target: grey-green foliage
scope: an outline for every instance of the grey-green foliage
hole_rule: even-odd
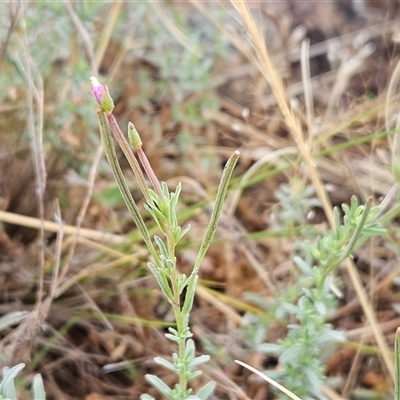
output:
[[[336,224],[336,229],[327,231],[313,242],[307,240],[304,244],[305,257],[295,257],[296,264],[302,272],[304,285],[301,296],[295,305],[283,305],[288,315],[296,318],[298,322],[288,325],[289,332],[287,336],[281,343],[281,350],[280,361],[284,367],[285,373],[285,383],[290,390],[304,398],[323,398],[321,391],[321,384],[324,378],[324,371],[321,361],[320,352],[323,347],[341,339],[341,334],[333,330],[325,321],[328,315],[336,309],[336,296],[332,289],[335,285],[332,274],[339,265],[362,243],[369,237],[373,235],[381,235],[385,231],[374,221],[379,210],[378,206],[371,209],[369,203],[365,206],[359,205],[356,198],[352,196],[351,205],[343,204],[342,209],[344,213],[343,223],[340,222],[340,215],[337,208],[334,212]],[[286,398],[283,394],[280,398]]]
[[[297,234],[292,244],[294,251],[302,252],[301,248],[305,238],[310,237],[310,231],[306,225],[307,217],[314,208],[321,205],[320,201],[316,196],[314,186],[306,186],[303,179],[295,178],[289,182],[281,184],[274,194],[279,204],[274,208],[271,220],[274,228],[285,232],[285,237],[289,240],[293,234]],[[285,318],[287,314],[285,310],[281,305],[291,305],[298,299],[302,292],[303,288],[303,280],[295,276],[291,284],[277,294],[274,302],[266,302],[264,298],[254,293],[246,293],[246,299],[257,305],[262,311],[257,316],[249,313],[244,316],[245,324],[242,330],[243,339],[248,347],[254,350],[262,343],[267,335],[270,328],[274,329],[275,325]],[[293,228],[301,228],[296,230]]]
[[[196,10],[189,12],[169,6],[162,6],[152,5],[144,2],[128,9],[127,22],[133,32],[134,37],[141,37],[140,46],[136,47],[133,51],[138,59],[144,59],[157,69],[157,79],[149,78],[148,74],[141,72],[137,74],[136,78],[141,90],[135,102],[145,103],[144,93],[150,98],[169,103],[171,107],[173,120],[177,122],[185,122],[192,126],[202,123],[202,112],[207,109],[215,109],[218,105],[218,99],[212,90],[218,82],[213,78],[215,66],[218,60],[226,55],[228,51],[228,42],[218,30],[201,13]],[[144,22],[132,27],[131,20],[139,18]],[[174,25],[173,33],[169,30],[168,26]],[[222,15],[215,15],[216,19],[222,20]],[[217,10],[210,9],[211,14]],[[155,12],[155,8],[163,13]],[[169,23],[162,20],[168,19]]]
[[[290,183],[282,183],[275,193],[275,197],[280,202],[274,214],[278,226],[283,225],[290,228],[293,225],[304,224],[309,211],[322,204],[315,194],[315,190],[313,186],[305,186],[303,180],[294,178]]]
[[[0,331],[10,326],[15,325],[19,323],[29,315],[29,312],[23,311],[12,311],[0,317]]]
[[[386,231],[375,221],[380,208],[371,206],[371,198],[366,205],[359,205],[358,200],[353,196],[350,205],[342,204],[343,222],[338,208],[334,210],[336,225],[335,229],[325,231],[322,235],[312,240],[307,240],[302,243],[302,253],[293,258],[298,270],[295,284],[287,289],[283,295],[278,296],[275,302],[269,303],[260,298],[256,299],[266,311],[263,322],[259,328],[258,344],[261,338],[261,334],[266,332],[269,328],[264,324],[276,321],[289,321],[287,328],[288,332],[285,338],[277,343],[264,343],[257,346],[259,351],[279,356],[279,361],[283,368],[282,372],[267,373],[282,382],[285,387],[303,399],[325,399],[320,389],[325,378],[322,357],[323,350],[344,339],[342,334],[334,330],[326,321],[327,317],[337,308],[337,289],[338,280],[332,275],[335,271],[351,253],[373,235],[380,235]],[[251,320],[252,325],[257,327],[257,319],[253,316]],[[277,394],[279,399],[288,399],[286,395],[281,393]]]
[[[5,367],[3,369],[3,378],[0,384],[0,400],[16,400],[17,398],[14,379],[17,375],[25,366],[25,364],[21,363],[11,368]],[[34,376],[32,387],[33,400],[45,400],[46,397],[43,383],[41,375],[39,374]]]
[[[11,10],[14,10],[18,22],[12,33],[2,65],[2,72],[0,76],[0,87],[11,88],[0,92],[0,101],[9,100],[15,107],[12,120],[14,124],[27,119],[26,95],[20,95],[25,92],[29,86],[24,72],[29,70],[42,78],[45,94],[44,133],[43,137],[45,144],[49,144],[64,156],[69,168],[73,168],[83,175],[88,172],[90,165],[85,161],[85,157],[79,156],[79,161],[74,158],[74,153],[69,146],[67,154],[65,150],[67,145],[79,142],[81,146],[76,146],[74,150],[82,155],[89,154],[99,143],[98,137],[94,133],[97,119],[91,114],[89,93],[82,92],[82,87],[86,87],[88,78],[93,74],[82,39],[66,8],[67,2],[56,1],[50,2],[32,1],[30,2],[1,2],[0,9],[0,27],[9,27]],[[77,1],[73,6],[94,45],[98,37],[98,21],[105,18],[102,13],[108,7],[107,2],[87,2]],[[85,132],[89,137],[82,141],[75,132]],[[66,126],[70,127],[71,137],[60,133],[65,131]],[[22,141],[27,137],[27,132],[20,131]],[[10,94],[14,92],[19,94],[13,98]],[[6,118],[2,123],[8,123]],[[25,123],[19,125],[25,127]]]

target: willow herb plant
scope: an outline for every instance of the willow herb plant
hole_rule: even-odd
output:
[[[189,381],[199,376],[201,372],[195,368],[209,359],[207,355],[196,356],[195,345],[189,325],[189,318],[193,303],[200,265],[210,245],[215,232],[230,179],[239,155],[238,151],[234,152],[226,164],[217,193],[214,209],[191,274],[187,276],[177,271],[175,250],[177,244],[190,227],[183,230],[178,223],[176,209],[181,188],[180,183],[174,192],[170,192],[166,183],[160,183],[151,166],[143,149],[140,136],[131,122],[128,126],[128,141],[120,129],[112,113],[114,104],[106,86],[100,84],[96,78],[92,77],[92,92],[100,106],[98,116],[101,136],[107,158],[110,164],[117,183],[127,207],[153,259],[148,265],[160,288],[173,309],[176,324],[176,328],[170,327],[166,337],[177,344],[178,351],[172,355],[172,362],[160,357],[155,357],[155,362],[178,374],[178,382],[173,389],[155,375],[146,375],[146,379],[163,395],[170,400],[196,399],[205,400],[214,392],[215,382],[209,382],[194,395],[188,385]],[[116,152],[113,143],[114,136],[125,155],[134,173],[146,201],[145,207],[156,223],[164,238],[156,236],[152,239],[138,208],[131,194],[117,159]],[[153,188],[146,187],[145,172]],[[140,399],[147,400],[154,398],[144,393]]]

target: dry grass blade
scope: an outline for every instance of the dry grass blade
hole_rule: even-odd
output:
[[[53,300],[55,295],[55,293],[59,279],[59,274],[61,261],[62,251],[62,245],[64,236],[64,232],[61,213],[58,200],[56,204],[55,218],[57,225],[58,223],[59,229],[57,235],[55,249],[55,260],[53,270],[49,297]]]
[[[11,37],[18,24],[19,15],[22,7],[21,8],[22,3],[18,2],[17,2],[14,10],[11,6],[9,9],[9,25],[7,31],[6,37],[3,41],[0,51],[0,64],[2,63],[5,57],[10,40]]]
[[[237,326],[242,326],[244,322],[241,316],[235,312],[235,310],[224,303],[218,299],[205,288],[199,285],[196,289],[196,294],[204,300],[211,304],[218,310],[227,317],[227,319],[234,322]]]
[[[79,233],[79,236],[84,238],[111,244],[115,245],[124,243],[127,240],[125,236],[85,228],[80,228],[78,233],[78,229],[76,226],[68,225],[63,225],[63,230],[65,234],[75,236]],[[0,221],[21,226],[37,229],[39,229],[41,225],[41,221],[39,219],[16,214],[0,210]],[[43,220],[43,227],[45,231],[54,232],[59,232],[60,228],[59,224],[51,221]]]
[[[370,44],[365,44],[361,43],[361,46],[357,49],[357,53],[347,59],[341,60],[341,64],[337,72],[336,80],[332,89],[327,108],[325,115],[325,119],[328,120],[332,118],[334,110],[339,100],[342,96],[349,85],[351,79],[365,64],[366,59],[372,54],[374,47]]]
[[[301,127],[300,122],[291,108],[287,100],[282,80],[274,65],[263,36],[256,24],[248,9],[246,2],[242,0],[232,0],[233,4],[243,19],[250,35],[254,49],[252,60],[258,67],[260,71],[270,86],[272,91],[275,96],[282,115],[308,167],[311,180],[313,183],[316,191],[321,200],[325,213],[329,221],[331,226],[334,226],[334,221],[332,213],[332,206],[321,179],[316,169],[309,146],[306,145],[303,131]]]
[[[123,5],[125,1],[114,1],[111,5],[111,11],[109,12],[107,21],[100,35],[95,53],[94,59],[95,61],[95,65],[97,66],[101,65],[106,51],[111,39],[112,34],[114,30]]]
[[[324,385],[322,389],[323,393],[331,400],[346,400],[346,398],[341,396],[328,386]]]
[[[302,41],[301,50],[301,61],[302,81],[304,89],[304,95],[306,111],[307,118],[308,136],[308,140],[311,140],[313,134],[314,114],[314,110],[313,93],[311,84],[310,61],[310,53],[309,55],[310,46],[309,39]]]
[[[76,230],[69,250],[67,259],[60,272],[58,283],[61,284],[68,271],[69,265],[72,259],[75,252],[77,241],[81,227],[91,199],[97,171],[98,165],[100,161],[103,151],[103,146],[99,145],[96,151],[92,165],[90,170],[89,175],[86,194],[81,206],[78,216],[76,220]]]
[[[288,390],[277,382],[272,379],[259,371],[258,370],[243,362],[236,360],[235,361],[236,363],[249,370],[257,375],[274,387],[279,390],[283,393],[287,395],[290,399],[295,400],[303,400]]]
[[[27,84],[28,112],[28,126],[30,139],[30,143],[34,164],[36,191],[36,197],[38,212],[38,216],[40,223],[38,235],[39,245],[40,249],[38,253],[39,282],[38,283],[36,309],[34,323],[28,326],[30,334],[27,335],[31,341],[37,328],[41,324],[44,316],[41,312],[41,308],[44,292],[44,267],[45,259],[44,250],[45,246],[44,229],[44,195],[46,188],[46,183],[47,176],[45,164],[45,157],[43,145],[43,124],[44,102],[44,94],[43,79],[32,58],[29,49],[28,34],[26,30],[26,26],[25,15],[21,20],[22,35],[20,43],[23,51],[23,58],[16,54],[15,55],[19,68]],[[33,342],[29,344],[32,346]]]
[[[288,147],[284,148],[270,152],[256,161],[245,173],[242,177],[239,184],[237,189],[232,193],[227,201],[227,210],[226,212],[228,217],[232,217],[234,213],[242,193],[243,189],[246,185],[252,176],[256,173],[259,168],[268,163],[274,160],[287,155],[293,155],[298,153],[298,149],[294,147]]]
[[[98,72],[98,64],[96,64],[96,60],[94,56],[93,45],[92,47],[92,42],[88,33],[82,22],[72,5],[70,1],[65,1],[64,5],[68,12],[71,18],[78,30],[84,42],[89,60],[90,60],[92,72],[92,75],[97,76]]]
[[[393,122],[393,110],[398,110],[398,97],[395,93],[400,79],[400,60],[396,66],[392,74],[388,87],[386,97],[385,117],[385,121],[386,129],[389,130],[394,125],[398,131],[400,127],[400,115],[397,116],[397,120]],[[398,162],[400,143],[399,134],[397,130],[396,134],[391,137],[389,141],[391,150],[392,162],[392,167],[393,171]]]
[[[187,35],[178,28],[176,24],[171,18],[165,10],[163,6],[163,2],[149,2],[155,12],[159,18],[161,23],[164,24],[167,29],[171,34],[184,48],[193,53],[197,56],[202,56],[202,51],[198,47],[193,45],[188,38]]]

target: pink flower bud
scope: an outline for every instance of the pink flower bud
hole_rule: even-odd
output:
[[[90,80],[92,85],[92,89],[91,91],[100,105],[102,109],[106,114],[110,114],[113,110],[114,108],[114,104],[113,100],[109,94],[107,86],[100,84],[96,77],[91,77]]]
[[[91,91],[92,93],[95,97],[100,105],[102,104],[102,101],[103,95],[106,91],[104,85],[100,84],[96,77],[91,77],[90,80],[92,85],[92,89]]]

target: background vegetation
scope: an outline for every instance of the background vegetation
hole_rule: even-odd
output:
[[[366,2],[359,6],[344,2],[195,2],[93,2],[81,0],[73,2],[4,2],[0,4],[0,305],[0,366],[26,363],[16,382],[20,399],[31,399],[30,384],[36,372],[42,375],[48,399],[136,399],[145,391],[157,397],[143,377],[151,372],[173,386],[176,376],[154,363],[154,356],[168,357],[175,348],[163,335],[175,320],[146,265],[150,258],[126,209],[102,151],[89,77],[95,75],[108,86],[116,104],[115,115],[123,130],[131,120],[142,136],[143,146],[158,177],[172,187],[182,183],[178,213],[179,223],[192,228],[178,246],[178,268],[189,276],[202,237],[206,229],[223,165],[236,148],[242,151],[213,244],[203,262],[190,324],[198,350],[211,356],[194,390],[210,379],[218,383],[214,399],[261,399],[288,398],[233,361],[238,358],[264,372],[304,399],[393,399],[393,371],[392,353],[395,331],[399,324],[399,196],[398,83],[400,74],[398,40],[398,1]],[[159,232],[144,209],[142,195],[122,153],[118,153],[133,196],[143,211],[152,234]],[[356,243],[350,242],[368,200],[374,208]],[[352,243],[353,257],[347,258],[348,243]]]

